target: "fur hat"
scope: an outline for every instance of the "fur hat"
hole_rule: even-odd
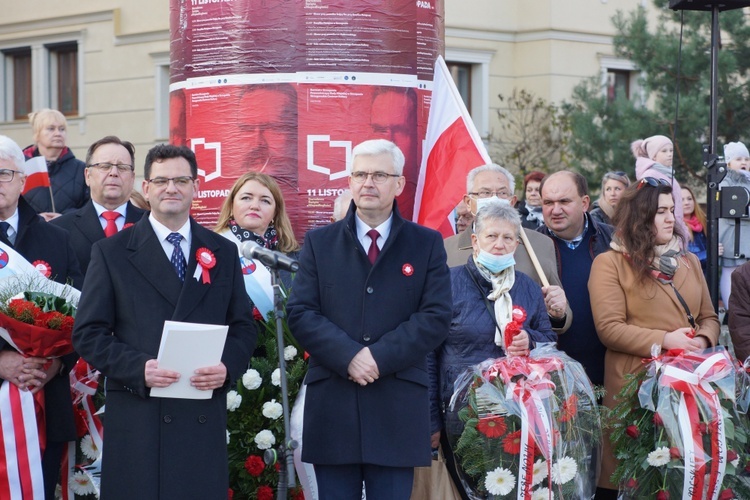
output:
[[[724,156],[727,163],[731,162],[732,160],[741,157],[750,158],[750,154],[746,146],[741,142],[730,142],[724,146]]]

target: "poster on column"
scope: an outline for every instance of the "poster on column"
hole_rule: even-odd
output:
[[[442,3],[399,0],[371,1],[282,0],[277,2],[230,0],[219,2],[172,2],[172,82],[170,88],[170,141],[186,145],[197,153],[201,188],[192,208],[194,217],[209,228],[216,222],[221,205],[237,178],[248,171],[261,171],[274,177],[280,186],[298,239],[309,229],[330,223],[334,198],[347,187],[352,147],[369,138],[386,138],[396,143],[405,154],[407,186],[398,203],[403,216],[410,219],[427,116],[434,59],[442,50]],[[254,4],[263,4],[266,11],[255,15]]]

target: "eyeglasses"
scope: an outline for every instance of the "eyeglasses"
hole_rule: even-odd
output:
[[[11,182],[14,178],[15,173],[23,174],[23,172],[14,170],[6,169],[0,169],[0,182],[4,183]]]
[[[467,193],[471,196],[474,196],[481,199],[486,199],[491,197],[494,195],[500,198],[506,199],[511,198],[512,195],[506,190],[495,191],[485,190],[481,190],[477,192],[473,192]]]
[[[106,173],[110,172],[113,167],[116,168],[119,173],[123,173],[130,172],[134,170],[132,165],[126,164],[115,164],[106,162],[97,163],[88,165],[89,168],[93,168],[97,170],[102,173]]]
[[[386,182],[389,178],[393,177],[397,178],[402,176],[395,174],[389,174],[385,172],[371,172],[357,171],[350,174],[353,181],[357,183],[362,183],[366,182],[367,178],[371,176],[374,183],[378,184],[382,184]]]
[[[195,181],[195,178],[187,176],[180,176],[171,178],[162,177],[158,177],[151,179],[149,179],[146,181],[157,188],[166,187],[171,180],[177,188],[185,188],[189,186],[191,182]]]
[[[647,184],[652,187],[667,186],[671,186],[671,183],[665,179],[659,179],[651,177],[645,177],[640,180],[636,189],[637,190],[641,189],[645,185]]]

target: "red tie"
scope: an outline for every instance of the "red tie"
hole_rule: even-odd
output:
[[[118,231],[117,225],[115,221],[122,215],[118,212],[114,211],[104,211],[101,215],[107,222],[106,226],[104,229],[105,236],[108,237],[115,235]]]
[[[371,239],[371,243],[367,254],[371,264],[374,264],[380,252],[380,250],[377,244],[377,240],[380,235],[377,230],[373,229],[369,231],[368,230],[367,234]]]

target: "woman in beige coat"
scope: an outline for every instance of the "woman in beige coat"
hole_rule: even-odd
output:
[[[662,350],[677,349],[696,351],[715,345],[720,329],[699,262],[695,256],[681,249],[679,230],[675,224],[672,188],[667,181],[648,177],[629,187],[618,204],[614,217],[616,232],[611,245],[612,251],[601,254],[594,261],[588,283],[594,319],[599,337],[607,349],[605,360],[605,390],[604,405],[611,409],[615,406],[614,398],[625,384],[624,376],[643,368],[642,359],[651,357],[652,344],[660,345]],[[600,492],[614,494],[600,489],[616,490],[618,486],[611,483],[610,478],[617,465],[608,436],[604,435],[602,467],[599,483]],[[597,499],[609,496],[597,494]],[[679,301],[682,296],[685,306]]]

